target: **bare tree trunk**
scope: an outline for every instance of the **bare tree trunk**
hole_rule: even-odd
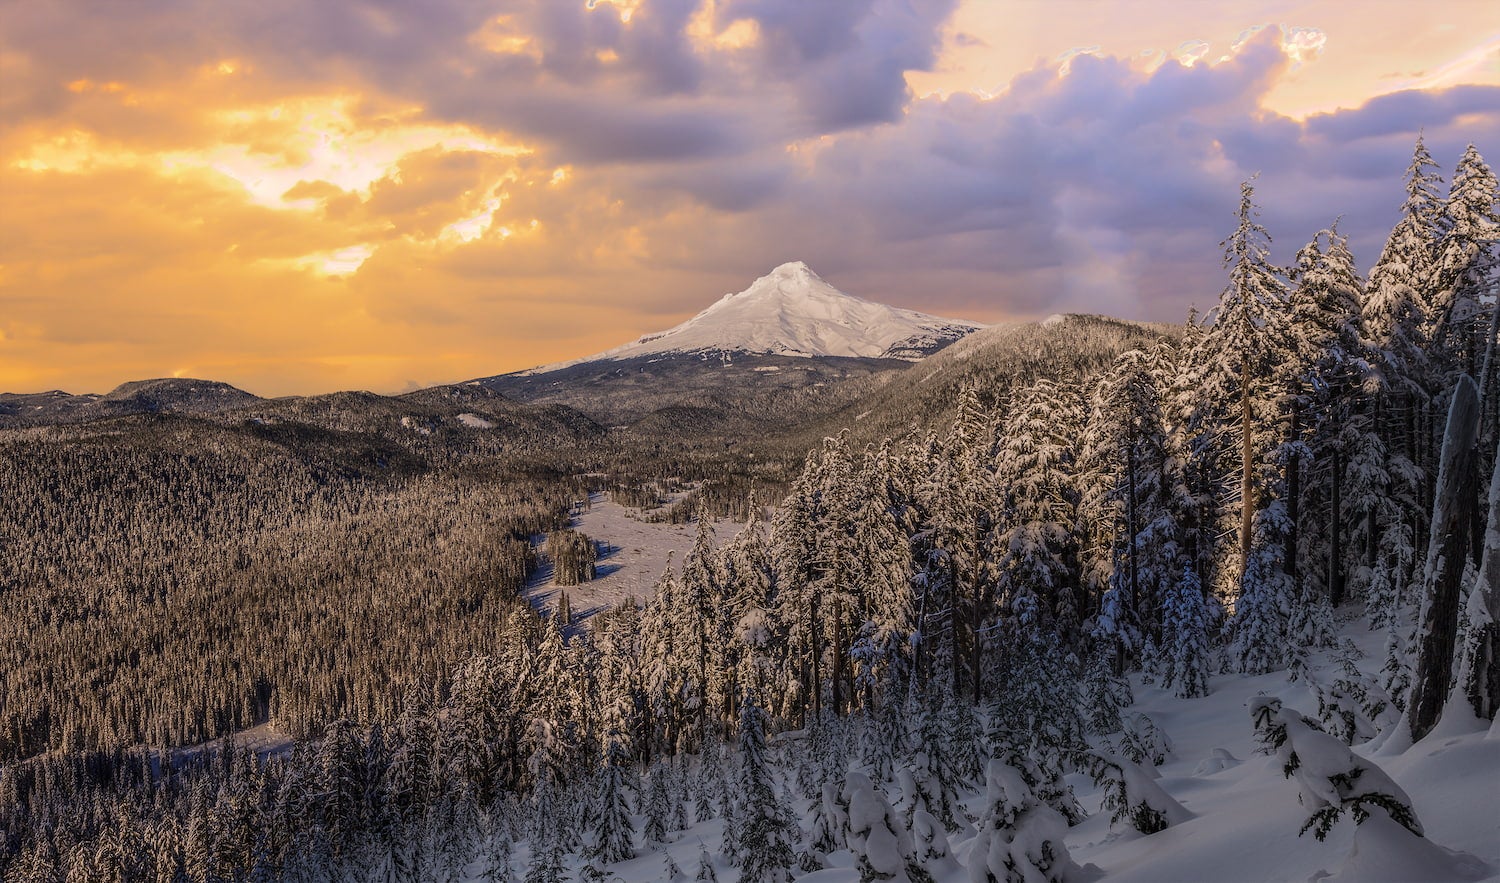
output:
[[[971,632],[972,636],[971,653],[972,691],[972,699],[976,704],[980,702],[982,689],[982,662],[983,642],[982,638],[984,606],[977,598],[972,616]]]
[[[1378,521],[1377,508],[1372,502],[1363,514],[1366,524],[1364,557],[1366,565],[1373,574],[1377,562],[1379,524]],[[1378,394],[1373,398],[1372,411],[1372,429],[1377,432],[1382,425],[1382,415],[1385,410],[1383,396]],[[1394,436],[1386,449],[1388,459],[1396,444]],[[1357,512],[1354,517],[1360,517]]]
[[[972,594],[970,617],[970,658],[972,695],[975,702],[979,702],[981,693],[982,629],[987,606],[985,593],[984,566],[980,551],[983,547],[980,537],[976,535],[975,542],[975,552],[971,574]],[[955,697],[960,696],[959,692],[955,689]]]
[[[845,663],[845,653],[843,643],[843,604],[841,599],[834,602],[834,620],[832,628],[832,642],[831,703],[834,714],[839,715],[844,712],[843,697],[843,667]]]
[[[1341,452],[1336,449],[1332,452],[1330,514],[1331,518],[1328,580],[1329,600],[1330,606],[1335,608],[1343,602],[1345,589],[1344,568],[1342,495],[1342,476],[1343,466]]]
[[[1492,374],[1495,369],[1493,361],[1497,334],[1500,334],[1500,303],[1491,312],[1491,318],[1488,324],[1488,338],[1484,343],[1479,380],[1479,391],[1482,413],[1478,446],[1479,457],[1478,464],[1479,474],[1486,474],[1494,465],[1490,458],[1495,454],[1497,423],[1496,399],[1497,392]],[[1471,555],[1477,567],[1481,564],[1480,556],[1485,547],[1486,512],[1476,507],[1472,527],[1472,540]],[[1476,332],[1481,323],[1475,322]]]
[[[1127,605],[1132,617],[1138,622],[1140,605],[1138,554],[1137,541],[1139,530],[1137,508],[1138,503],[1137,470],[1134,433],[1133,428],[1127,437],[1126,455],[1127,475],[1127,529],[1128,571],[1130,595]]]
[[[1241,400],[1242,422],[1241,430],[1242,452],[1241,489],[1240,572],[1242,579],[1247,570],[1252,542],[1253,516],[1254,509],[1253,490],[1252,434],[1251,367],[1248,359],[1243,359],[1241,365]]]
[[[912,679],[915,685],[925,687],[927,683],[927,670],[929,651],[927,646],[930,633],[928,623],[928,602],[932,591],[931,580],[925,580],[922,585],[922,589],[915,618],[918,632],[918,638],[915,645],[912,672]]]
[[[964,625],[964,612],[961,600],[963,596],[963,586],[958,577],[959,569],[951,554],[949,559],[955,563],[950,568],[952,589],[951,594],[950,635],[950,658],[953,696],[962,696],[963,647],[961,637]]]
[[[1288,531],[1285,540],[1283,572],[1291,579],[1294,597],[1300,597],[1301,584],[1298,567],[1298,531],[1300,516],[1301,478],[1301,459],[1293,447],[1286,467]],[[1300,412],[1295,402],[1291,406],[1289,418],[1289,439],[1295,443],[1300,435]]]
[[[1468,700],[1479,718],[1493,720],[1500,705],[1500,453],[1498,451],[1489,489],[1487,526],[1481,565],[1473,592],[1479,597],[1470,599],[1470,610],[1479,604],[1486,621],[1476,622],[1471,619],[1469,641],[1473,653],[1465,689]]]
[[[821,670],[820,659],[822,650],[819,623],[819,615],[821,592],[816,590],[812,594],[811,603],[809,607],[809,631],[808,638],[810,647],[811,679],[810,689],[815,719],[821,717]]]
[[[1479,411],[1478,391],[1472,379],[1461,375],[1453,391],[1436,487],[1426,567],[1424,573],[1424,603],[1418,660],[1407,715],[1413,741],[1420,740],[1436,725],[1450,690],[1459,611],[1458,602],[1470,537],[1468,525],[1477,501],[1473,486]]]

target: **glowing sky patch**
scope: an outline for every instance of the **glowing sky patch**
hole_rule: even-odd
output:
[[[526,153],[526,148],[502,144],[468,127],[431,125],[417,121],[418,111],[410,108],[386,117],[378,127],[362,126],[351,112],[355,97],[339,96],[222,112],[224,124],[231,129],[268,127],[277,131],[282,154],[270,154],[245,144],[228,144],[206,151],[177,153],[162,157],[171,167],[208,167],[240,183],[258,204],[276,208],[299,208],[282,197],[301,181],[322,181],[347,191],[368,194],[371,184],[389,175],[403,157],[434,146],[449,150],[475,150],[509,157]]]
[[[357,271],[374,252],[374,246],[367,244],[358,244],[343,248],[304,256],[293,262],[297,265],[311,269],[324,276],[333,277],[347,276]]]
[[[469,242],[481,236],[492,225],[495,213],[501,205],[501,200],[497,197],[491,197],[485,201],[483,208],[480,212],[472,216],[452,223],[443,229],[445,233],[454,237],[462,242]]]

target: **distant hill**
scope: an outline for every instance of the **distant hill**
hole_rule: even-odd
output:
[[[103,418],[148,413],[166,413],[196,415],[214,414],[263,401],[259,397],[222,382],[181,378],[164,378],[126,382],[107,394],[72,394],[57,390],[34,394],[0,393],[0,426],[39,425],[83,422]]]

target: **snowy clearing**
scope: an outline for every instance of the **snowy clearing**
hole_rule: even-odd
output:
[[[678,524],[646,522],[646,512],[618,504],[606,493],[591,494],[589,507],[573,520],[572,526],[601,545],[595,579],[579,586],[558,587],[553,580],[551,565],[544,560],[533,579],[528,594],[534,604],[551,606],[562,588],[568,592],[575,615],[588,615],[632,597],[640,601],[650,598],[654,587],[669,561],[678,567],[697,537],[697,522]],[[745,525],[718,519],[712,525],[716,548],[732,540]],[[659,511],[663,511],[681,497],[673,496]]]
[[[462,413],[457,416],[457,420],[466,426],[479,429],[493,429],[496,424],[476,414],[470,413]]]

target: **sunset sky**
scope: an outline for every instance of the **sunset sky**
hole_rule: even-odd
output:
[[[837,287],[869,299],[988,323],[1074,310],[1176,322],[1190,303],[1209,307],[1224,284],[1218,244],[1231,229],[1238,182],[1253,174],[1280,260],[1340,215],[1363,268],[1373,263],[1402,199],[1400,179],[1419,128],[1447,175],[1468,141],[1500,163],[1500,4],[1493,0],[1264,2],[979,0],[0,0],[0,391],[104,392],[129,379],[179,375],[223,380],[265,396],[357,388],[389,393],[590,354],[676,323],[785,260],[804,260]]]

